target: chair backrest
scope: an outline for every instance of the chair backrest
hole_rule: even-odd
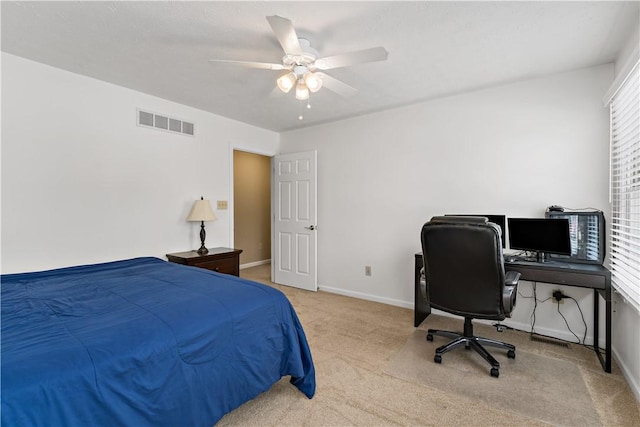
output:
[[[500,228],[483,217],[465,217],[443,216],[433,218],[422,227],[421,238],[429,302],[432,307],[461,316],[497,320],[502,320],[506,317],[502,301],[505,277]]]

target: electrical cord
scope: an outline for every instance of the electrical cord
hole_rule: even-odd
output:
[[[586,345],[587,325],[584,318],[584,314],[581,309],[576,299],[563,293],[560,291],[554,291],[552,296],[556,300],[557,306],[557,310],[565,322],[568,329],[574,336],[577,340],[577,344]],[[584,332],[582,340],[574,333],[569,324],[565,316],[561,313],[560,308],[560,301],[563,299],[571,299],[575,302],[578,309],[581,315],[581,319],[584,325]]]
[[[577,344],[581,344],[580,338],[574,333],[570,327],[566,318],[561,312],[560,309],[560,302],[561,301],[557,300],[557,310],[558,312],[564,320],[567,327],[570,332],[575,336],[578,341],[577,340]]]
[[[532,335],[536,334],[535,330],[536,316],[536,312],[537,306],[539,302],[542,303],[547,301],[553,297],[549,297],[543,300],[539,300],[537,297],[537,282],[532,282],[533,296],[528,297],[521,294],[520,295],[524,298],[533,298],[534,300],[534,307],[530,318],[532,319],[530,334],[531,335]]]
[[[518,291],[518,295],[522,298],[529,299],[534,299],[534,307],[530,317],[532,321],[531,326],[530,335],[536,334],[535,330],[536,316],[536,311],[538,303],[543,303],[553,298],[553,295],[540,301],[537,297],[537,282],[532,282],[532,287],[533,295],[529,296],[525,295]],[[581,319],[585,327],[582,342],[580,339],[571,329],[566,318],[560,311],[559,300],[557,300],[557,307],[558,313],[562,316],[569,331],[575,336],[578,341],[577,344],[586,345],[587,324],[586,323],[583,312],[577,300],[569,295],[562,294],[562,297],[572,299],[575,303],[581,315]],[[499,324],[492,325],[496,327],[500,326],[507,327]]]
[[[580,306],[579,306],[578,302],[575,298],[568,296],[565,295],[565,297],[570,299],[574,301],[581,315],[581,318],[585,328],[584,329],[584,333],[582,343],[584,345],[586,344],[587,326],[583,313]]]
[[[530,333],[532,336],[535,332],[536,313],[537,305],[538,300],[537,302],[536,286],[536,282],[532,282],[533,294],[534,302],[534,306],[531,317],[532,321]]]
[[[536,297],[535,288],[535,282],[532,282],[533,286],[533,294],[532,296],[528,296],[524,295],[519,291],[518,292],[518,296],[519,294],[521,298],[529,299],[533,298],[534,300],[534,309],[531,317],[533,320],[531,327],[530,335],[531,334],[533,334],[533,330],[535,322],[535,310],[537,306],[537,302],[544,302],[542,301],[538,301]]]
[[[534,299],[534,307],[532,311],[531,317],[530,317],[532,321],[531,326],[530,335],[536,334],[535,330],[536,316],[536,311],[538,303],[542,303],[547,301],[553,298],[553,296],[548,297],[540,301],[537,297],[537,282],[532,282],[533,295],[531,296],[524,295],[518,291],[518,295],[526,299]],[[583,336],[582,340],[576,335],[570,327],[567,320],[560,310],[559,301],[557,301],[557,310],[558,312],[564,320],[567,327],[570,332],[575,336],[577,340],[577,344],[586,345],[587,324],[584,318],[584,315],[576,299],[567,295],[563,294],[563,298],[567,298],[571,299],[575,302],[578,309],[581,315],[581,319],[585,327]]]

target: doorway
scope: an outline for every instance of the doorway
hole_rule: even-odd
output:
[[[243,250],[240,256],[240,268],[244,269],[252,267],[263,266],[270,271],[271,255],[271,157],[259,154],[237,150],[233,150],[233,221],[234,247]]]

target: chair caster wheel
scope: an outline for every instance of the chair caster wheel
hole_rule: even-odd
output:
[[[441,355],[437,354],[434,357],[434,362],[437,363],[441,363],[442,359]]]
[[[471,348],[472,347],[468,344],[465,344],[465,350],[470,350]]]
[[[499,369],[495,368],[491,368],[491,369],[490,373],[492,377],[494,377],[498,378],[499,376]]]
[[[426,336],[426,340],[429,341],[433,341],[433,335],[431,334],[427,334]]]
[[[514,350],[508,350],[507,355],[507,357],[511,359],[515,359],[516,355]]]

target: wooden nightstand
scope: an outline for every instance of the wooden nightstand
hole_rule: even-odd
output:
[[[202,255],[198,254],[196,250],[189,251],[185,252],[166,254],[166,256],[170,262],[207,269],[221,273],[229,274],[239,276],[239,256],[242,250],[238,249],[219,247],[217,248],[209,248],[209,253]]]

